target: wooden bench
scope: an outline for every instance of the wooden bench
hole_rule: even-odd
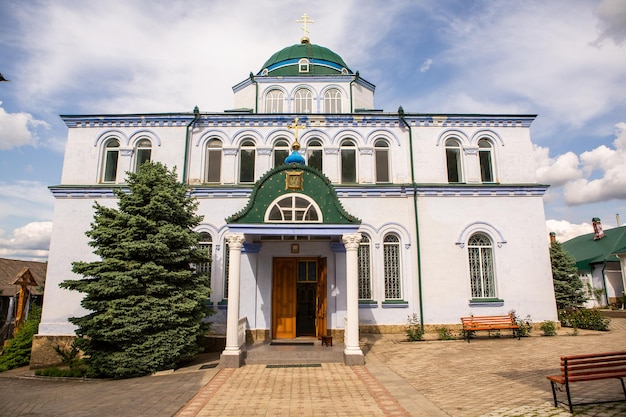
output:
[[[569,408],[570,413],[573,413],[573,405],[579,405],[596,404],[623,401],[619,400],[579,403],[573,404],[570,389],[570,383],[576,382],[609,379],[620,379],[626,402],[626,387],[623,380],[626,376],[626,351],[616,352],[566,356],[561,356],[560,374],[547,377],[551,384],[555,408],[560,403],[565,405],[566,403],[561,401],[557,401],[556,384],[565,385],[565,389],[567,394],[567,404]]]
[[[473,332],[480,331],[489,331],[487,332],[511,329],[513,332],[513,337],[517,336],[520,340],[519,324],[516,324],[514,314],[509,315],[495,316],[475,316],[461,317],[463,333],[466,340],[469,344]]]

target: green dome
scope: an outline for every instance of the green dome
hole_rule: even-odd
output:
[[[353,74],[339,55],[327,48],[305,42],[284,48],[272,55],[264,64],[261,70],[257,75],[280,76],[327,75],[332,75]],[[309,63],[308,71],[301,71],[299,63],[302,58],[308,59]]]

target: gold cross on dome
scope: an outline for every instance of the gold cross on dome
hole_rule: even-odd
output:
[[[303,39],[308,39],[307,35],[309,32],[307,29],[307,23],[316,23],[305,13],[304,13],[300,20],[296,20],[296,23],[303,23],[303,27],[300,28],[302,29],[304,34]]]
[[[293,129],[295,133],[295,140],[294,145],[297,145],[299,149],[298,136],[298,130],[300,129],[304,129],[306,128],[306,124],[298,125],[299,120],[298,117],[295,117],[294,122],[293,124],[286,126],[290,129]]]

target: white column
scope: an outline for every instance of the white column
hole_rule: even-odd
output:
[[[364,357],[359,345],[358,289],[358,252],[359,244],[362,238],[359,232],[354,234],[343,234],[342,240],[346,249],[346,280],[347,314],[345,345],[344,355],[346,364],[351,365],[360,365],[364,364]]]
[[[241,251],[245,238],[243,234],[230,233],[225,236],[229,249],[229,270],[227,319],[226,338],[226,344],[225,349],[222,354],[222,359],[225,356],[237,356],[236,362],[227,358],[224,364],[228,367],[238,367],[239,359],[241,352],[238,341],[238,329],[240,296],[240,275]]]

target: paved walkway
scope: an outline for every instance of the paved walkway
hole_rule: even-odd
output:
[[[26,368],[0,373],[0,416],[24,417],[79,416],[99,417],[118,416],[274,416],[345,416],[560,417],[572,416],[565,409],[552,407],[550,385],[545,376],[558,372],[559,355],[626,349],[626,318],[613,318],[610,332],[581,331],[578,336],[567,336],[571,329],[563,329],[557,337],[535,336],[519,340],[508,337],[474,340],[469,344],[461,340],[449,341],[402,342],[402,336],[372,336],[361,338],[367,364],[363,367],[349,367],[339,364],[277,368],[269,368],[263,365],[250,365],[234,370],[207,367],[217,363],[217,355],[203,355],[198,362],[173,372],[163,372],[152,376],[122,380],[76,380],[37,378]],[[594,399],[624,397],[618,380],[585,383],[573,387],[573,396]],[[626,402],[574,408],[577,416],[626,417]]]

